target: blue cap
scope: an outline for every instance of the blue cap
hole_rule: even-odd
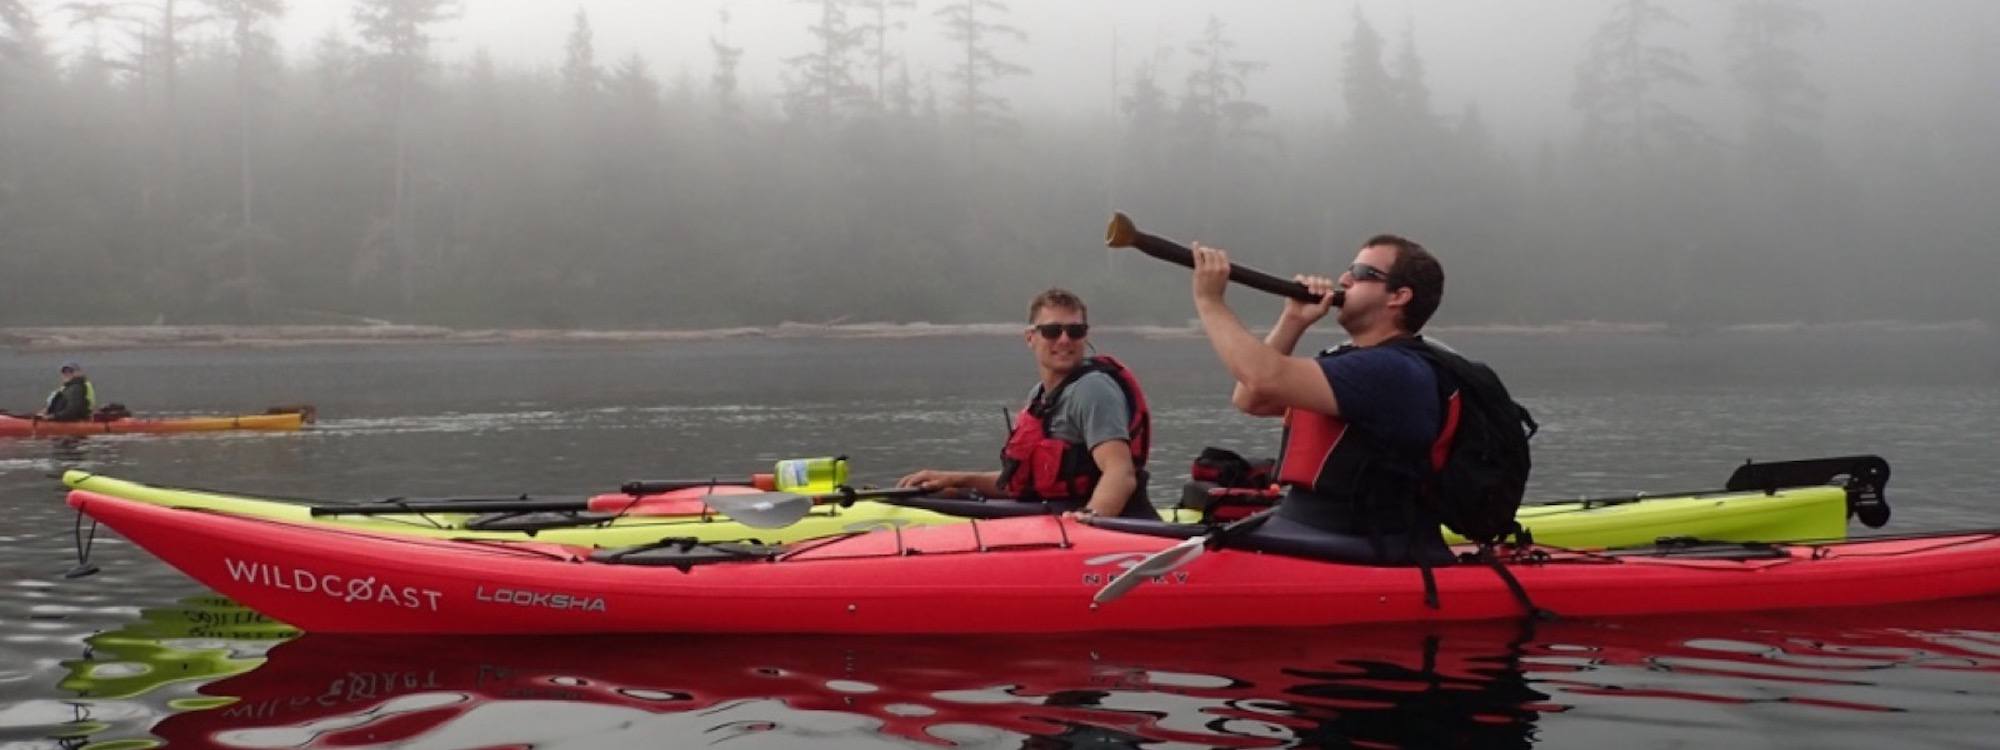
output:
[[[63,363],[58,370],[65,373],[82,371],[81,365],[73,361]]]

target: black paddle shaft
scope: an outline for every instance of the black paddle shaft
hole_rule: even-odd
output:
[[[414,513],[471,513],[589,511],[591,502],[586,498],[558,498],[536,499],[523,496],[516,498],[470,498],[437,500],[413,499],[393,499],[364,503],[310,506],[309,513],[313,516],[371,515]],[[754,493],[750,495],[724,495],[704,496],[703,500],[717,504],[741,502],[754,497],[767,500],[771,497],[803,501],[800,507],[808,509],[816,504],[860,500],[912,497],[926,493],[921,487],[852,490],[848,489],[826,494],[802,495],[780,492]]]
[[[1310,303],[1318,303],[1321,298],[1301,282],[1282,279],[1246,266],[1232,262],[1229,277],[1231,281],[1265,292]],[[1141,233],[1136,235],[1133,247],[1150,256],[1190,268],[1195,267],[1192,251],[1172,241],[1152,235]],[[1336,298],[1343,296],[1336,293]]]
[[[1132,247],[1149,256],[1194,269],[1193,251],[1169,239],[1138,231],[1130,219],[1122,213],[1116,213],[1107,231],[1107,245],[1114,247]],[[1283,279],[1233,262],[1229,274],[1230,280],[1268,293],[1316,304],[1321,298],[1301,282]],[[1333,294],[1335,307],[1344,301],[1344,290],[1336,290]]]
[[[707,479],[675,479],[631,480],[621,485],[619,489],[621,493],[635,496],[657,494],[674,491],[690,489],[713,487],[742,483],[750,480],[734,480],[726,481],[716,478]]]
[[[557,499],[539,500],[522,498],[518,499],[483,499],[412,501],[384,501],[368,503],[311,506],[309,511],[312,516],[367,515],[446,512],[453,513],[525,512],[584,511],[589,509],[588,499]]]

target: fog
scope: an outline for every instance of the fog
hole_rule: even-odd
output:
[[[1438,323],[1659,322],[1690,333],[1730,323],[2000,320],[2000,199],[2000,4],[1979,0],[1545,0],[1540,2],[1223,0],[738,0],[734,2],[342,0],[0,0],[0,276],[0,325],[387,321],[461,326],[680,328],[799,321],[981,322],[1016,318],[1035,291],[1056,284],[1082,292],[1099,322],[1180,324],[1190,316],[1185,271],[1101,247],[1104,218],[1125,209],[1148,231],[1228,247],[1239,261],[1276,273],[1332,272],[1370,235],[1392,231],[1424,242],[1444,260],[1449,283]]]

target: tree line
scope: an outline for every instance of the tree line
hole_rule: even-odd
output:
[[[2000,66],[1992,52],[1943,55],[1939,74],[1968,84],[1921,128],[1836,147],[1827,140],[1826,88],[1803,52],[1825,22],[1806,0],[1741,0],[1720,27],[1693,30],[1662,0],[1605,0],[1565,88],[1575,125],[1527,147],[1502,145],[1478,109],[1437,103],[1413,26],[1389,32],[1356,9],[1349,28],[1323,30],[1342,53],[1309,95],[1342,103],[1337,118],[1287,117],[1259,81],[1272,64],[1216,18],[1170,50],[1143,52],[1115,65],[1115,117],[1051,122],[1015,112],[1006,85],[1046,74],[1029,64],[1032,43],[1000,0],[797,0],[811,47],[786,52],[777,97],[750,97],[739,70],[750,44],[724,11],[713,21],[705,70],[662,73],[643,58],[600,59],[590,16],[575,13],[560,62],[541,71],[501,65],[485,54],[444,61],[432,47],[456,16],[448,0],[351,0],[352,35],[328,33],[306,50],[279,50],[270,31],[286,12],[282,0],[77,0],[57,8],[0,0],[0,276],[0,324],[385,320],[468,326],[675,327],[841,320],[964,322],[1014,318],[1032,292],[1056,283],[1082,292],[1105,321],[1179,324],[1190,316],[1183,277],[1146,260],[1109,255],[1096,241],[1110,208],[1129,210],[1148,231],[1230,247],[1241,260],[1277,273],[1338,270],[1365,236],[1394,231],[1428,244],[1446,261],[1450,291],[1439,322],[1663,321],[1690,330],[1741,321],[2000,318],[1986,281],[2000,272],[2000,221],[1990,207],[2000,173],[2000,111],[1987,96]],[[1737,120],[1708,119],[1681,108],[1691,90],[1738,99]],[[949,65],[915,67],[902,51],[917,37],[950,44]],[[80,48],[57,56],[48,40],[61,28]],[[1695,49],[1668,41],[1689,30],[1716,43]]]

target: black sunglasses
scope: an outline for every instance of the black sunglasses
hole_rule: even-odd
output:
[[[1086,323],[1072,323],[1068,324],[1050,323],[1030,327],[1044,339],[1052,341],[1059,339],[1066,332],[1072,340],[1080,340],[1087,336],[1090,326]]]
[[[1367,264],[1357,262],[1350,265],[1346,271],[1358,282],[1377,281],[1387,283],[1391,277],[1387,272]]]

